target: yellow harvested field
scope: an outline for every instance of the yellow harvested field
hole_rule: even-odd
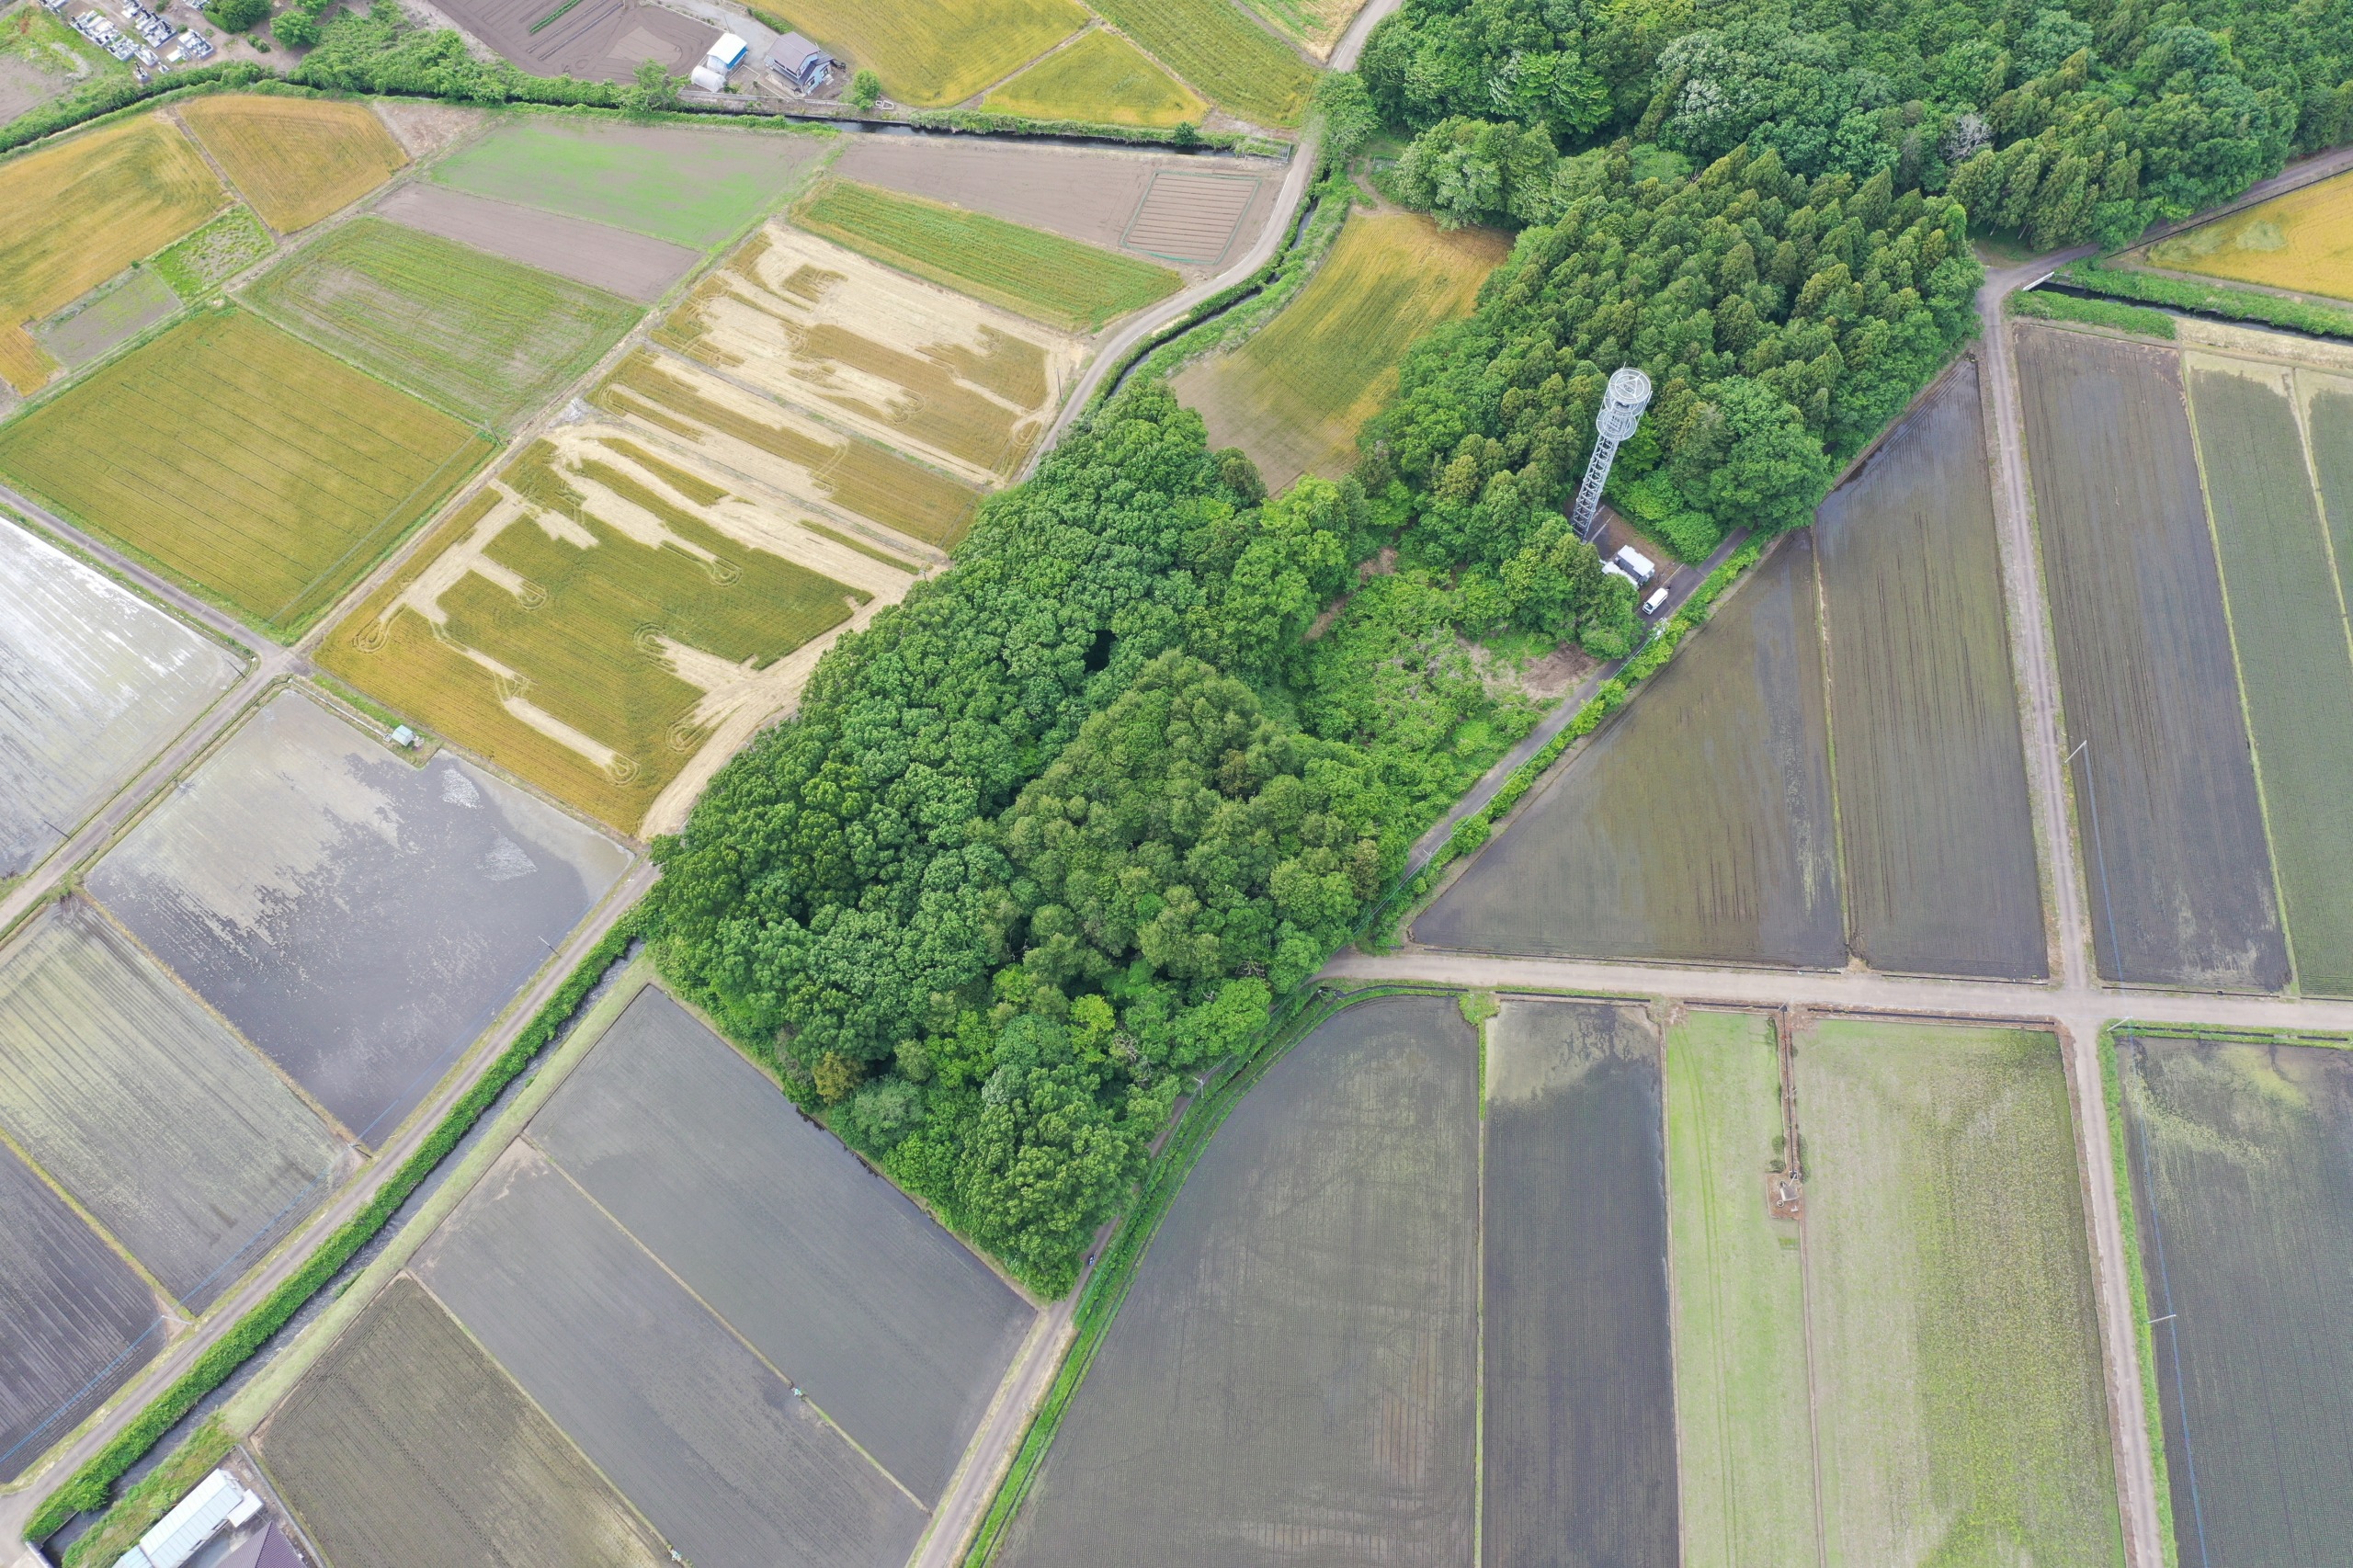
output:
[[[803,406],[980,486],[1010,477],[1042,434],[1084,353],[1077,338],[898,273],[839,246],[773,222],[704,281],[654,335],[655,340],[761,392]]]
[[[1507,235],[1472,228],[1448,233],[1420,213],[1373,212],[1354,214],[1314,276],[1276,317],[1235,349],[1194,362],[1171,380],[1179,399],[1203,415],[1212,447],[1239,446],[1250,454],[1271,489],[1287,485],[1304,472],[1335,478],[1353,464],[1358,432],[1395,388],[1398,360],[1408,345],[1433,324],[1468,312],[1484,278],[1509,251]]]
[[[1088,24],[1091,17],[1073,0],[756,0],[750,9],[772,26],[786,23],[852,65],[874,69],[892,100],[917,107],[944,107],[961,102],[1004,77]]]
[[[222,94],[192,99],[179,110],[190,131],[267,224],[281,234],[309,226],[380,187],[409,159],[381,119],[363,102]]]
[[[1040,119],[1163,128],[1204,119],[1209,104],[1120,35],[1098,28],[990,92],[982,106],[987,109]]]
[[[2151,244],[2146,254],[2153,266],[2353,301],[2353,174],[2347,173]]]
[[[1298,40],[1303,48],[1318,61],[1328,61],[1332,50],[1363,6],[1365,0],[1243,0],[1248,6],[1273,24],[1279,30]]]
[[[839,635],[904,596],[919,567],[808,519],[808,511],[665,432],[598,420],[556,426],[455,514],[402,571],[326,637],[318,662],[373,697],[618,828],[647,835],[674,830],[710,775],[763,725],[791,711],[818,656]]]
[[[55,366],[24,330],[24,324],[56,311],[132,264],[199,228],[230,200],[218,179],[181,131],[161,115],[142,115],[0,162],[0,373],[22,393],[45,384]]]

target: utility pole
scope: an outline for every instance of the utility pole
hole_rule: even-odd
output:
[[[1572,526],[1579,540],[1588,540],[1597,525],[1602,494],[1619,446],[1633,434],[1654,392],[1645,371],[1629,365],[1612,373],[1597,420],[1597,437],[1571,514]]]

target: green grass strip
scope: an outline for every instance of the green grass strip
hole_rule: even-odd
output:
[[[581,961],[526,1028],[464,1094],[416,1152],[381,1187],[366,1207],[199,1358],[119,1435],[46,1499],[27,1526],[27,1539],[37,1542],[52,1534],[79,1513],[108,1507],[114,1484],[206,1396],[220,1387],[381,1230],[495,1100],[571,1020],[584,999],[638,935],[642,922],[641,904],[627,912]],[[142,1492],[135,1487],[113,1506],[129,1507]],[[96,1528],[108,1529],[115,1515],[111,1508]]]
[[[2161,311],[2106,299],[2087,299],[2071,295],[2039,290],[2013,293],[2006,299],[2011,315],[2103,326],[2166,340],[2176,338],[2174,318]]]
[[[551,26],[580,4],[580,0],[563,0],[561,5],[531,25],[527,30],[527,34],[533,35]]]
[[[2137,1232],[2137,1218],[2127,1142],[2127,1131],[2114,1025],[2102,1029],[2098,1044],[2103,1096],[2113,1168],[2124,1261],[2144,1406],[2143,1414],[2151,1456],[2164,1568],[2176,1568],[2177,1559],[2164,1424],[2157,1377],[2153,1329]]]
[[[2077,262],[2059,269],[2055,280],[2096,294],[2160,305],[2258,325],[2278,327],[2318,336],[2353,339],[2353,312],[2316,305],[2246,289],[2197,282],[2146,272]]]

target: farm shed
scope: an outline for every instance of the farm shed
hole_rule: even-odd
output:
[[[767,68],[802,92],[813,91],[824,85],[830,74],[830,62],[822,50],[809,40],[796,32],[787,32],[768,51]]]
[[[745,40],[731,32],[722,34],[710,48],[705,62],[707,66],[723,76],[744,62],[750,48]]]

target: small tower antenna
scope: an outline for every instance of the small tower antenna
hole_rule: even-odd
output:
[[[1572,527],[1579,539],[1588,540],[1596,528],[1603,492],[1620,445],[1633,434],[1652,395],[1652,382],[1641,369],[1626,365],[1611,374],[1597,420],[1597,437],[1571,513]]]

